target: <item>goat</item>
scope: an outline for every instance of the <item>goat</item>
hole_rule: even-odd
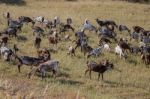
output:
[[[72,56],[74,55],[75,57],[75,49],[71,46],[69,46],[68,51],[67,55],[68,54]]]
[[[91,72],[94,71],[94,72],[98,72],[98,81],[100,77],[100,73],[103,81],[104,78],[103,75],[107,70],[112,69],[114,68],[113,64],[108,62],[109,63],[104,63],[106,64],[99,63],[99,64],[93,61],[87,61],[87,67],[88,67],[85,72],[85,76],[87,73],[88,72],[89,72],[90,80],[91,78]]]
[[[52,44],[57,46],[58,40],[56,37],[49,36],[48,38],[49,42],[49,45]]]
[[[99,47],[94,49],[90,52],[88,53],[87,58],[88,58],[93,55],[96,56],[98,56],[102,51],[104,47],[105,46],[101,46]]]
[[[147,65],[149,65],[150,63],[150,54],[145,54],[144,52],[141,56],[141,59],[143,62],[144,63]]]
[[[120,58],[125,57],[126,58],[124,53],[122,49],[118,44],[115,48],[115,53],[118,54],[119,54]]]
[[[128,31],[129,34],[130,32],[130,30],[127,26],[123,25],[119,25],[119,28],[118,28],[120,32],[124,31]]]
[[[39,64],[39,65],[36,69],[32,69],[29,73],[28,76],[30,79],[31,75],[32,75],[36,73],[37,72],[41,73],[42,77],[42,81],[45,76],[46,78],[46,72],[50,71],[48,72],[52,71],[54,76],[56,77],[56,75],[58,72],[58,67],[59,61],[55,60],[50,60],[48,61],[47,61],[43,63]]]
[[[11,57],[13,53],[14,52],[10,49],[4,46],[3,45],[0,49],[0,59],[2,54],[4,61],[10,61]]]

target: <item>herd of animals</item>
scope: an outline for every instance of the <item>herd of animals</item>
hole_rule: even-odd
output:
[[[42,79],[46,77],[46,73],[50,71],[53,72],[53,76],[56,77],[59,71],[59,61],[54,59],[51,59],[51,53],[53,53],[47,49],[49,48],[41,48],[41,46],[42,38],[46,36],[48,38],[49,44],[53,44],[56,47],[59,42],[63,42],[64,40],[68,42],[73,42],[74,45],[69,46],[67,54],[71,57],[75,57],[76,55],[77,48],[81,48],[81,53],[83,53],[86,58],[94,57],[98,57],[104,50],[108,52],[113,52],[117,55],[118,54],[121,59],[127,59],[130,52],[131,55],[140,54],[141,56],[141,60],[144,64],[149,65],[150,63],[150,48],[149,44],[150,40],[150,31],[146,30],[143,28],[139,26],[133,26],[131,30],[125,25],[117,25],[115,21],[111,20],[101,20],[97,18],[96,20],[95,20],[98,26],[99,27],[93,26],[87,18],[84,23],[85,24],[82,24],[78,31],[73,27],[73,21],[71,17],[67,18],[65,23],[61,22],[60,17],[56,17],[52,20],[47,20],[45,17],[41,16],[31,18],[27,16],[21,16],[16,19],[16,20],[11,17],[9,12],[3,14],[4,17],[7,23],[7,28],[3,30],[1,30],[0,35],[0,58],[7,62],[17,60],[18,71],[21,72],[21,66],[24,65],[31,66],[31,70],[28,74],[29,79],[33,74],[39,73],[41,74]],[[34,46],[37,50],[37,57],[27,56],[18,56],[17,52],[20,50],[17,45],[18,44],[13,44],[13,48],[10,48],[8,45],[10,38],[14,37],[16,39],[20,38],[19,37],[17,33],[22,32],[22,28],[25,24],[31,27],[33,31],[34,41]],[[85,74],[85,76],[88,71],[91,79],[91,72],[93,71],[98,73],[98,80],[101,74],[102,80],[103,78],[103,73],[108,70],[114,68],[113,62],[112,64],[109,60],[110,59],[105,59],[105,60],[98,63],[94,61],[91,60],[86,62],[87,68]],[[86,32],[91,32],[99,38],[99,42],[97,42],[97,48],[94,48],[89,45],[89,37]],[[116,35],[118,35],[115,30],[117,30],[121,32],[126,32],[130,38],[120,38]],[[71,40],[70,35],[65,34],[69,31],[72,31],[74,36],[75,36],[75,40]],[[116,46],[113,51],[110,45],[112,44],[116,44]],[[129,40],[133,40],[137,45],[136,45],[129,43]],[[35,67],[37,68],[33,68],[33,66]]]

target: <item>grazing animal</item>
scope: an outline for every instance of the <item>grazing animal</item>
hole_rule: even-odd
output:
[[[13,36],[16,38],[18,37],[17,32],[17,28],[13,28],[9,27],[5,30],[5,33],[9,35],[10,36],[8,37]]]
[[[103,75],[107,70],[112,69],[114,68],[113,64],[108,62],[109,63],[103,63],[105,64],[99,63],[99,64],[93,61],[87,61],[87,68],[85,72],[85,76],[87,72],[89,72],[90,80],[91,78],[91,72],[94,71],[94,72],[98,72],[98,81],[100,77],[101,74],[102,80],[104,79]]]
[[[18,18],[20,22],[24,23],[28,23],[26,24],[31,23],[32,23],[33,26],[35,23],[30,17],[22,16],[21,16]]]
[[[34,42],[34,46],[37,48],[40,48],[41,41],[42,41],[40,37],[36,37]]]
[[[118,25],[113,21],[111,20],[104,20],[106,21],[99,20],[97,17],[96,21],[101,27],[106,26],[110,26],[108,25],[115,26],[117,29]]]
[[[0,59],[2,55],[4,57],[2,58],[6,61],[10,61],[12,54],[13,56],[13,51],[10,49],[4,46],[3,45],[0,49]]]
[[[142,52],[140,47],[136,46],[132,46],[131,49],[131,53],[138,54],[140,52]]]
[[[97,33],[97,31],[96,27],[92,25],[89,21],[89,20],[86,19],[84,24],[81,29],[82,30],[86,30],[93,31]]]
[[[135,32],[139,33],[144,31],[144,29],[142,27],[138,26],[134,26],[132,27]]]
[[[79,39],[83,39],[81,38],[87,37],[85,33],[84,34],[84,30],[80,31],[82,32],[76,32],[75,34],[76,40],[78,38]]]
[[[4,13],[3,12],[3,17],[7,19],[10,19],[10,13],[8,12]]]
[[[124,57],[125,59],[126,57],[124,53],[122,48],[118,45],[115,47],[115,53],[118,54],[119,54],[120,58]]]
[[[101,36],[109,38],[114,39],[114,41],[116,41],[118,40],[114,37],[116,37],[116,33],[109,29],[108,26],[103,26],[100,31],[99,37],[100,36]]]
[[[1,47],[3,44],[4,46],[7,45],[8,41],[8,36],[5,32],[3,35],[2,33],[1,41],[1,45],[0,43]]]
[[[22,26],[23,26],[22,22],[10,19],[8,19],[8,27],[10,28],[14,28],[20,31],[22,31]]]
[[[72,56],[75,56],[75,49],[71,46],[69,46],[68,51],[67,55],[68,54]]]
[[[120,32],[124,31],[128,31],[129,34],[130,32],[130,30],[127,26],[123,25],[119,25],[119,30]]]
[[[91,46],[87,45],[83,45],[81,48],[81,50],[84,54],[85,57],[86,53],[90,53],[93,49]]]
[[[49,36],[48,38],[49,42],[49,45],[52,44],[57,46],[58,40],[56,37]]]
[[[144,52],[141,56],[141,59],[143,62],[144,63],[147,65],[149,65],[150,63],[150,54],[145,54]]]
[[[150,46],[141,46],[141,52],[145,54],[148,54],[146,53],[150,54]]]
[[[103,49],[107,51],[110,51],[110,47],[107,43],[103,45],[105,47]]]
[[[131,48],[130,45],[121,38],[118,44],[123,50],[124,51],[130,50],[128,51],[131,52]]]
[[[43,32],[44,34],[44,30],[40,27],[36,26],[32,26],[33,31],[33,35],[35,35],[35,33],[39,33],[43,35],[44,36]]]
[[[37,70],[32,69],[30,73],[29,72],[28,76],[30,79],[31,75],[35,74],[37,72],[41,73],[42,77],[41,75],[42,79],[45,77],[46,77],[46,72],[51,72],[52,71],[53,72],[53,76],[57,77],[56,76],[56,75],[59,71],[58,64],[59,66],[59,61],[55,60],[50,60],[48,61],[47,61],[43,63],[39,64],[39,66],[35,69]]]
[[[34,67],[32,66],[38,66],[39,64],[44,62],[44,59],[43,58],[39,58],[27,56],[23,56],[19,57],[16,55],[15,54],[15,58],[18,59],[18,63],[19,62],[17,66],[18,66],[18,71],[21,72],[21,66],[23,65],[30,66]]]
[[[102,54],[102,51],[104,47],[105,46],[101,46],[99,47],[94,49],[90,52],[88,53],[87,58],[88,58],[93,55],[97,57],[101,52]]]
[[[16,54],[19,50],[19,49],[15,43],[13,47],[14,54]]]
[[[42,16],[38,16],[34,18],[33,19],[34,22],[38,22],[43,23],[44,19],[44,17]]]
[[[107,37],[103,36],[100,38],[99,44],[106,43],[112,43]]]

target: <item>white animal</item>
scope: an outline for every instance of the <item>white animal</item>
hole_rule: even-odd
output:
[[[90,21],[86,19],[85,22],[81,28],[81,30],[87,30],[91,31],[95,30],[96,32],[96,28],[89,22]]]
[[[42,16],[38,16],[33,19],[35,23],[36,22],[42,22],[40,23],[44,22],[44,17]]]
[[[125,54],[124,54],[122,49],[118,44],[115,48],[115,53],[118,54],[119,54],[120,58],[125,57]]]
[[[107,44],[102,45],[104,46],[104,50],[109,51],[110,51],[110,46]]]
[[[11,49],[8,48],[4,46],[3,45],[0,49],[0,58],[2,54],[4,60],[8,60],[9,57],[8,57],[11,52],[12,52]]]
[[[69,46],[67,54],[71,55],[75,55],[75,49],[71,46]]]

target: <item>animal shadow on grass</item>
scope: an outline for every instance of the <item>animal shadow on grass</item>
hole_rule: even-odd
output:
[[[26,5],[26,4],[25,0],[0,0],[0,3],[4,3],[8,5],[17,5],[21,6]]]
[[[73,85],[80,85],[85,84],[83,82],[71,80],[64,79],[61,79],[57,80],[57,81],[62,84]]]
[[[112,87],[131,87],[143,89],[147,88],[147,86],[136,85],[133,83],[124,83],[120,82],[110,81],[105,80],[104,83],[106,83],[110,85]]]
[[[23,36],[19,35],[17,39],[19,41],[23,41],[24,42],[28,40],[25,36]]]
[[[58,52],[57,49],[49,48],[49,51],[53,53],[57,53]]]
[[[61,77],[70,78],[70,75],[64,72],[60,72],[62,73],[58,73],[56,77],[56,78]],[[46,73],[46,78],[53,78],[53,77],[52,73],[48,72],[50,73]],[[37,76],[40,77],[42,76],[41,73],[36,73]]]
[[[134,64],[135,66],[139,63],[137,61],[133,59],[129,59],[128,61],[130,64]]]

